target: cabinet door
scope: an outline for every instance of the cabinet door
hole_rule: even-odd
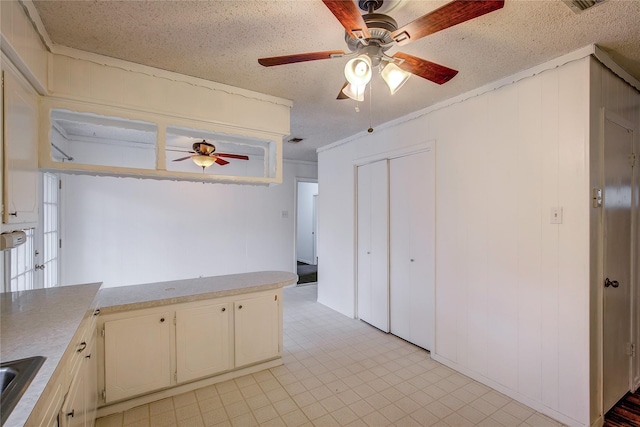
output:
[[[178,383],[212,375],[232,368],[232,358],[230,342],[230,303],[221,303],[198,307],[176,310],[176,347],[177,379]]]
[[[171,386],[170,351],[170,335],[171,311],[105,322],[105,386],[107,403],[123,399],[166,387]]]
[[[435,188],[435,167],[433,151],[426,151],[408,156],[392,159],[389,168],[390,208],[390,301],[389,308],[391,333],[426,349],[433,349],[434,321],[434,278],[435,218],[434,214]]]
[[[96,333],[94,329],[91,340],[88,353],[85,356],[83,371],[85,378],[85,414],[86,426],[90,427],[94,425],[95,421],[98,399],[99,395],[97,379],[98,375],[97,366],[96,339]]]
[[[387,160],[384,160],[358,167],[357,200],[357,310],[360,319],[384,331],[389,333],[389,323],[388,306],[389,302],[388,273],[388,171]]]
[[[61,427],[85,427],[85,385],[84,376],[81,371],[73,380],[70,387],[69,392],[62,407],[59,419]]]
[[[237,367],[251,364],[277,357],[280,353],[280,299],[276,292],[267,295],[235,301],[234,305],[235,325],[235,366]]]
[[[3,192],[4,208],[2,222],[10,224],[25,224],[36,225],[38,221],[38,191],[39,185],[38,176],[38,109],[37,96],[31,87],[10,68],[3,63],[4,91],[3,90],[4,126],[3,142],[4,146],[4,158],[3,171],[4,187]]]

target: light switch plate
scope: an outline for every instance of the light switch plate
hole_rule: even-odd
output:
[[[563,220],[563,216],[562,207],[552,207],[550,211],[550,223],[553,224],[562,224]]]

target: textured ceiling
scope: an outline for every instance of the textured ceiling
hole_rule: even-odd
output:
[[[373,127],[552,59],[595,42],[633,76],[640,80],[640,0],[610,0],[577,14],[560,0],[506,0],[504,8],[431,35],[400,48],[394,47],[387,53],[404,52],[459,70],[459,74],[449,82],[440,86],[416,76],[412,77],[402,89],[392,96],[378,75],[372,80],[373,104],[370,111],[368,98],[355,112],[355,101],[335,99],[344,81],[343,69],[347,59],[341,58],[265,68],[258,64],[257,58],[327,50],[347,50],[342,26],[320,0],[120,1],[62,1],[33,1],[53,43],[201,78],[292,100],[291,136],[305,139],[296,145],[285,143],[284,158],[315,161],[317,148],[368,129],[371,120]],[[389,13],[401,26],[447,3],[442,1],[395,0],[384,4],[382,11]]]

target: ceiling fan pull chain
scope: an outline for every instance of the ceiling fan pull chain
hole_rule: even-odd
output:
[[[372,133],[374,129],[372,127],[372,89],[373,79],[369,84],[369,110],[369,124],[368,133]]]

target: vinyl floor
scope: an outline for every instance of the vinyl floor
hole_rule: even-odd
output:
[[[346,317],[316,302],[317,285],[284,288],[284,365],[141,406],[97,420],[97,427],[133,427],[288,426],[428,426],[451,427],[467,426],[498,427],[506,426],[541,427],[561,426],[558,422],[530,408],[431,359],[428,352],[392,335],[386,334],[360,321]]]

